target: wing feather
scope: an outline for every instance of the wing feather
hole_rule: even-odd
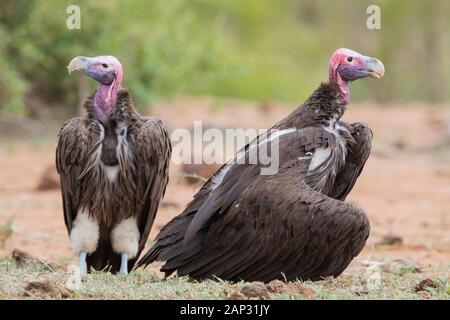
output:
[[[100,130],[98,126],[94,121],[83,118],[73,118],[65,123],[60,131],[58,137],[56,153],[56,167],[60,177],[62,192],[63,206],[65,223],[68,231],[70,233],[73,221],[76,217],[80,204],[83,190],[81,180],[83,173],[86,169],[92,154],[95,150],[100,140]]]
[[[136,144],[135,146],[138,171],[137,180],[138,178],[138,189],[139,195],[138,199],[141,199],[141,205],[137,217],[138,227],[141,234],[137,258],[144,247],[154,221],[159,204],[164,195],[169,178],[169,164],[172,150],[169,135],[164,124],[160,119],[154,118],[144,118],[145,122],[140,128],[136,138]]]
[[[293,277],[299,275],[313,277],[323,271],[335,272],[350,261],[363,247],[368,231],[355,234],[355,244],[340,244],[339,252],[346,250],[351,253],[333,268],[325,263],[339,239],[345,240],[356,220],[353,215],[359,216],[359,228],[365,230],[369,227],[364,213],[356,207],[328,197],[311,189],[304,181],[311,158],[305,157],[306,153],[320,147],[328,147],[337,142],[327,131],[317,127],[309,127],[291,133],[280,138],[281,171],[273,176],[261,176],[258,165],[232,165],[227,172],[221,184],[205,196],[195,198],[182,214],[166,225],[157,238],[157,242],[137,265],[147,264],[155,260],[167,261],[162,270],[169,274],[178,269],[178,274],[189,274],[197,278],[216,276],[234,280],[244,279],[248,280],[282,278],[280,270],[285,270],[286,276]],[[334,215],[351,216],[338,220],[339,225],[332,219]],[[190,239],[186,239],[186,231],[190,228],[194,231]],[[273,190],[285,190],[282,194]],[[204,197],[204,202],[195,201]],[[324,252],[319,257],[316,252]]]
[[[360,123],[354,123],[349,125],[342,122],[340,124],[346,127],[351,136],[354,141],[350,146],[348,155],[343,169],[338,174],[335,181],[331,195],[334,198],[344,201],[347,196],[350,192],[355,184],[357,179],[360,175],[370,154],[371,148],[371,144],[373,135],[371,129],[365,125]]]

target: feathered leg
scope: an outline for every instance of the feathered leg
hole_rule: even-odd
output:
[[[86,212],[80,211],[74,221],[72,229],[70,235],[71,244],[74,254],[79,255],[79,260],[80,274],[83,275],[87,273],[87,255],[92,253],[96,250],[98,246],[99,236],[99,228],[98,223],[91,218],[89,216]]]
[[[133,218],[129,218],[122,221],[116,225],[112,231],[111,236],[111,241],[114,252],[121,255],[121,263],[120,272],[124,274],[128,274],[128,263],[129,259],[135,258],[137,254],[139,243],[140,234],[137,228],[136,220]]]

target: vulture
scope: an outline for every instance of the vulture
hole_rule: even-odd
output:
[[[380,79],[384,74],[384,66],[378,59],[366,56],[342,47],[333,53],[329,63],[329,82],[321,84],[303,104],[237,153],[233,159],[223,165],[198,191],[182,213],[171,220],[159,233],[154,244],[135,267],[145,266],[154,261],[163,261],[162,271],[168,276],[176,271],[179,276],[186,276],[198,280],[218,278],[231,281],[259,281],[268,282],[275,279],[286,280],[318,280],[324,277],[340,275],[358,253],[363,249],[369,234],[369,221],[362,209],[353,204],[345,202],[363,168],[371,150],[372,130],[363,123],[347,123],[341,120],[349,100],[349,83],[354,80],[367,77]],[[262,174],[262,163],[251,163],[239,161],[244,157],[249,157],[255,146],[260,146],[274,142],[279,150],[279,164],[276,174]]]
[[[168,179],[168,170],[171,153],[171,145],[168,133],[163,122],[159,118],[142,117],[135,108],[128,90],[121,87],[123,72],[121,64],[114,56],[85,57],[79,56],[71,60],[67,68],[69,72],[80,71],[99,82],[99,88],[83,103],[88,115],[68,120],[59,132],[56,153],[56,165],[60,178],[65,223],[70,237],[72,251],[79,257],[80,273],[84,274],[91,270],[107,270],[113,273],[120,272],[126,274],[132,269],[144,246],[155,218],[159,203],[164,194]]]

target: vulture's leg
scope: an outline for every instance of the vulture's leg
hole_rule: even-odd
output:
[[[337,175],[330,197],[344,201],[345,199],[352,189],[363,168],[370,153],[373,134],[371,130],[367,125],[360,123],[355,123],[351,124],[339,123],[348,129],[355,141],[355,145],[350,145],[347,155],[345,166]]]
[[[128,253],[122,253],[121,256],[121,262],[120,273],[124,274],[128,274]]]
[[[111,239],[113,250],[117,253],[121,255],[121,263],[120,272],[124,274],[128,274],[128,260],[136,257],[138,251],[140,236],[139,230],[138,230],[135,218],[132,217],[127,219],[123,220],[116,225],[112,231],[111,235]]]
[[[86,275],[87,273],[87,264],[86,259],[87,255],[86,252],[82,251],[80,252],[79,263],[80,275]]]
[[[80,210],[77,215],[70,233],[70,237],[72,249],[75,254],[79,256],[79,261],[80,273],[83,275],[87,273],[87,263],[86,258],[88,254],[93,253],[97,249],[99,237],[99,226],[97,222],[92,218],[87,213]]]

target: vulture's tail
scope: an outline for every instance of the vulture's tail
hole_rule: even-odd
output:
[[[189,226],[195,214],[189,214],[187,215],[177,216],[164,227],[157,236],[156,241],[146,254],[137,262],[135,268],[138,268],[142,266],[146,267],[149,264],[156,261],[167,261],[179,255],[183,252],[183,241],[185,233]],[[165,272],[167,276],[174,272],[178,267],[168,268],[165,266],[160,270]]]

